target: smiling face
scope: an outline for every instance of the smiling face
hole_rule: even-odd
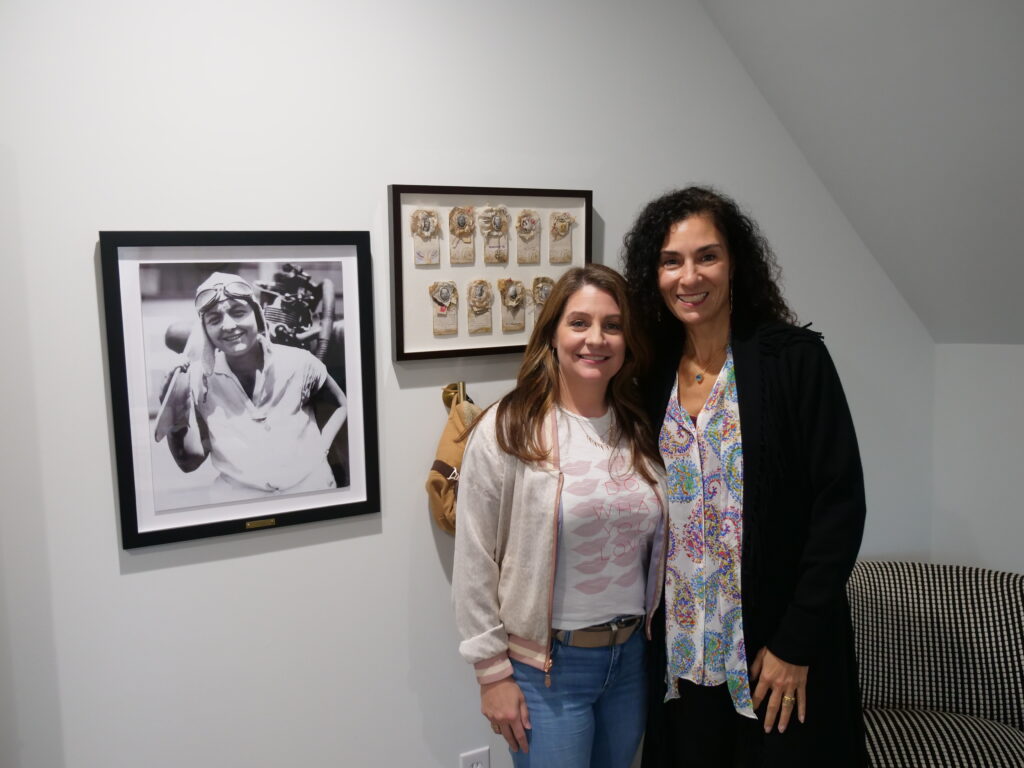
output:
[[[214,304],[202,314],[203,325],[208,337],[215,347],[229,357],[241,356],[253,349],[257,342],[259,333],[257,317],[251,305],[245,300],[228,298]]]
[[[698,214],[674,223],[670,228],[661,249],[658,270],[658,288],[667,307],[686,327],[729,325],[729,302],[731,262],[725,240],[708,214]]]
[[[561,380],[570,391],[564,394],[571,398],[575,389],[600,387],[603,393],[612,377],[621,369],[625,359],[625,340],[620,307],[612,295],[588,283],[572,294],[567,300],[555,331],[552,346],[556,351]]]

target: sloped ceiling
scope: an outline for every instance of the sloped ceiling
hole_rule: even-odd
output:
[[[713,21],[865,243],[938,342],[1024,344],[1024,313],[1019,296],[1024,288],[1024,3],[1019,0],[763,0],[701,0]],[[865,296],[865,310],[870,312],[871,296]]]

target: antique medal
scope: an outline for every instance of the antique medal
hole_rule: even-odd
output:
[[[532,286],[532,295],[534,307],[534,318],[535,324],[539,317],[549,296],[554,285],[553,279],[546,276],[539,276],[534,278]]]
[[[480,229],[484,242],[484,261],[488,264],[504,264],[508,262],[508,245],[509,213],[505,206],[483,208],[478,217]]]
[[[508,332],[525,331],[525,288],[521,281],[509,278],[500,278],[498,282],[498,287],[501,298],[502,332]]]
[[[431,284],[428,289],[433,310],[433,332],[435,336],[445,336],[457,334],[458,330],[457,315],[457,306],[458,298],[456,286],[453,281],[440,281]]]
[[[536,211],[524,208],[518,215],[516,220],[517,244],[517,263],[522,264],[536,264],[540,262],[540,220]]]
[[[576,219],[568,212],[553,212],[550,219],[550,229],[551,237],[549,259],[551,264],[567,264],[572,262],[573,253],[571,232]]]
[[[436,209],[418,209],[411,214],[410,226],[414,245],[414,262],[416,266],[425,265],[435,265],[440,263],[440,231]]]
[[[450,259],[451,264],[472,264],[475,260],[475,253],[474,234],[475,230],[474,211],[473,207],[454,207],[449,214],[449,223],[450,237],[449,241]]]
[[[470,334],[483,334],[492,332],[492,315],[493,293],[490,282],[481,278],[469,283],[467,294],[468,316],[468,330]]]

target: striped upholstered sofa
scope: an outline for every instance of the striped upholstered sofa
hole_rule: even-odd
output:
[[[1024,767],[1024,575],[960,566],[907,562],[858,561],[847,587],[852,611],[870,759],[874,768]]]

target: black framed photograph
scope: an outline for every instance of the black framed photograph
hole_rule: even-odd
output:
[[[570,268],[588,263],[592,260],[592,190],[406,185],[389,185],[393,300],[393,356],[397,361],[505,353],[521,353],[554,282]]]
[[[125,549],[376,512],[380,509],[372,288],[368,232],[99,232],[122,540]]]

